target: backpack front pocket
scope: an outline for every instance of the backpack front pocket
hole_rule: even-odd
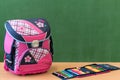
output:
[[[21,56],[19,62],[20,60],[19,68],[20,69],[18,69],[21,74],[22,72],[22,74],[35,72],[38,73],[47,71],[50,67],[52,63],[52,58],[50,53],[47,49],[39,48],[33,48],[27,51]]]

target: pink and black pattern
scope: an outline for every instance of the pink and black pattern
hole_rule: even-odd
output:
[[[30,53],[28,50],[24,55],[21,61],[20,65],[21,65],[34,64],[36,64],[36,62],[34,58]]]
[[[18,59],[19,55],[18,57],[19,50],[18,50],[20,43],[19,42],[15,42],[16,51],[15,52],[15,65],[19,65],[17,64],[19,64]],[[15,66],[15,70],[16,70],[16,66]]]
[[[33,28],[27,23],[25,21],[19,20],[10,20],[9,22],[11,26],[12,24],[12,27],[18,34],[23,35],[36,35],[41,34]]]
[[[5,53],[4,62],[4,66],[5,70],[7,70],[13,73],[18,74],[30,74],[46,72],[50,67],[52,63],[52,57],[53,53],[52,44],[52,39],[50,33],[50,29],[48,24],[46,20],[39,18],[35,19],[24,19],[8,20],[5,24],[6,33],[5,38],[4,47]]]
[[[32,49],[29,51],[30,53],[34,58],[37,63],[40,59],[41,59],[47,54],[50,52],[46,49],[38,48],[35,49]]]

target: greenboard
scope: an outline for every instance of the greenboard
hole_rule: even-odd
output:
[[[105,61],[103,62],[110,61],[120,61],[120,10],[120,0],[0,0],[0,61],[3,61],[3,56],[4,52],[3,45],[5,31],[4,26],[4,22],[9,19],[18,19],[33,18],[37,18],[39,17],[47,19],[51,27],[53,37],[54,45],[54,61],[70,61],[68,62],[77,61]]]

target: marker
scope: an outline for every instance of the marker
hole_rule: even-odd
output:
[[[86,73],[80,70],[76,69],[71,69],[72,71],[77,73],[80,74],[86,74]]]
[[[78,72],[73,71],[70,69],[66,71],[70,72],[76,76],[77,74],[77,76],[80,75]]]
[[[95,72],[99,72],[101,71],[90,66],[86,66],[84,67]]]
[[[70,77],[69,76],[65,74],[64,74],[61,72],[56,72],[60,74],[58,75],[64,76],[66,78]]]
[[[97,69],[101,71],[105,71],[105,69],[101,67],[96,65],[92,65],[92,67]]]
[[[61,78],[67,78],[67,77],[57,72],[54,72],[53,74]]]
[[[69,77],[73,77],[73,75],[64,70],[60,72],[63,74],[64,74]]]

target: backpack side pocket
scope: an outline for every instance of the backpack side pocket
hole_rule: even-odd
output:
[[[14,67],[15,55],[15,49],[14,42],[15,42],[13,38],[12,40],[12,38],[6,31],[6,34],[4,44],[4,51],[5,49],[4,58],[4,66],[5,70],[6,70],[10,69],[14,71]]]

